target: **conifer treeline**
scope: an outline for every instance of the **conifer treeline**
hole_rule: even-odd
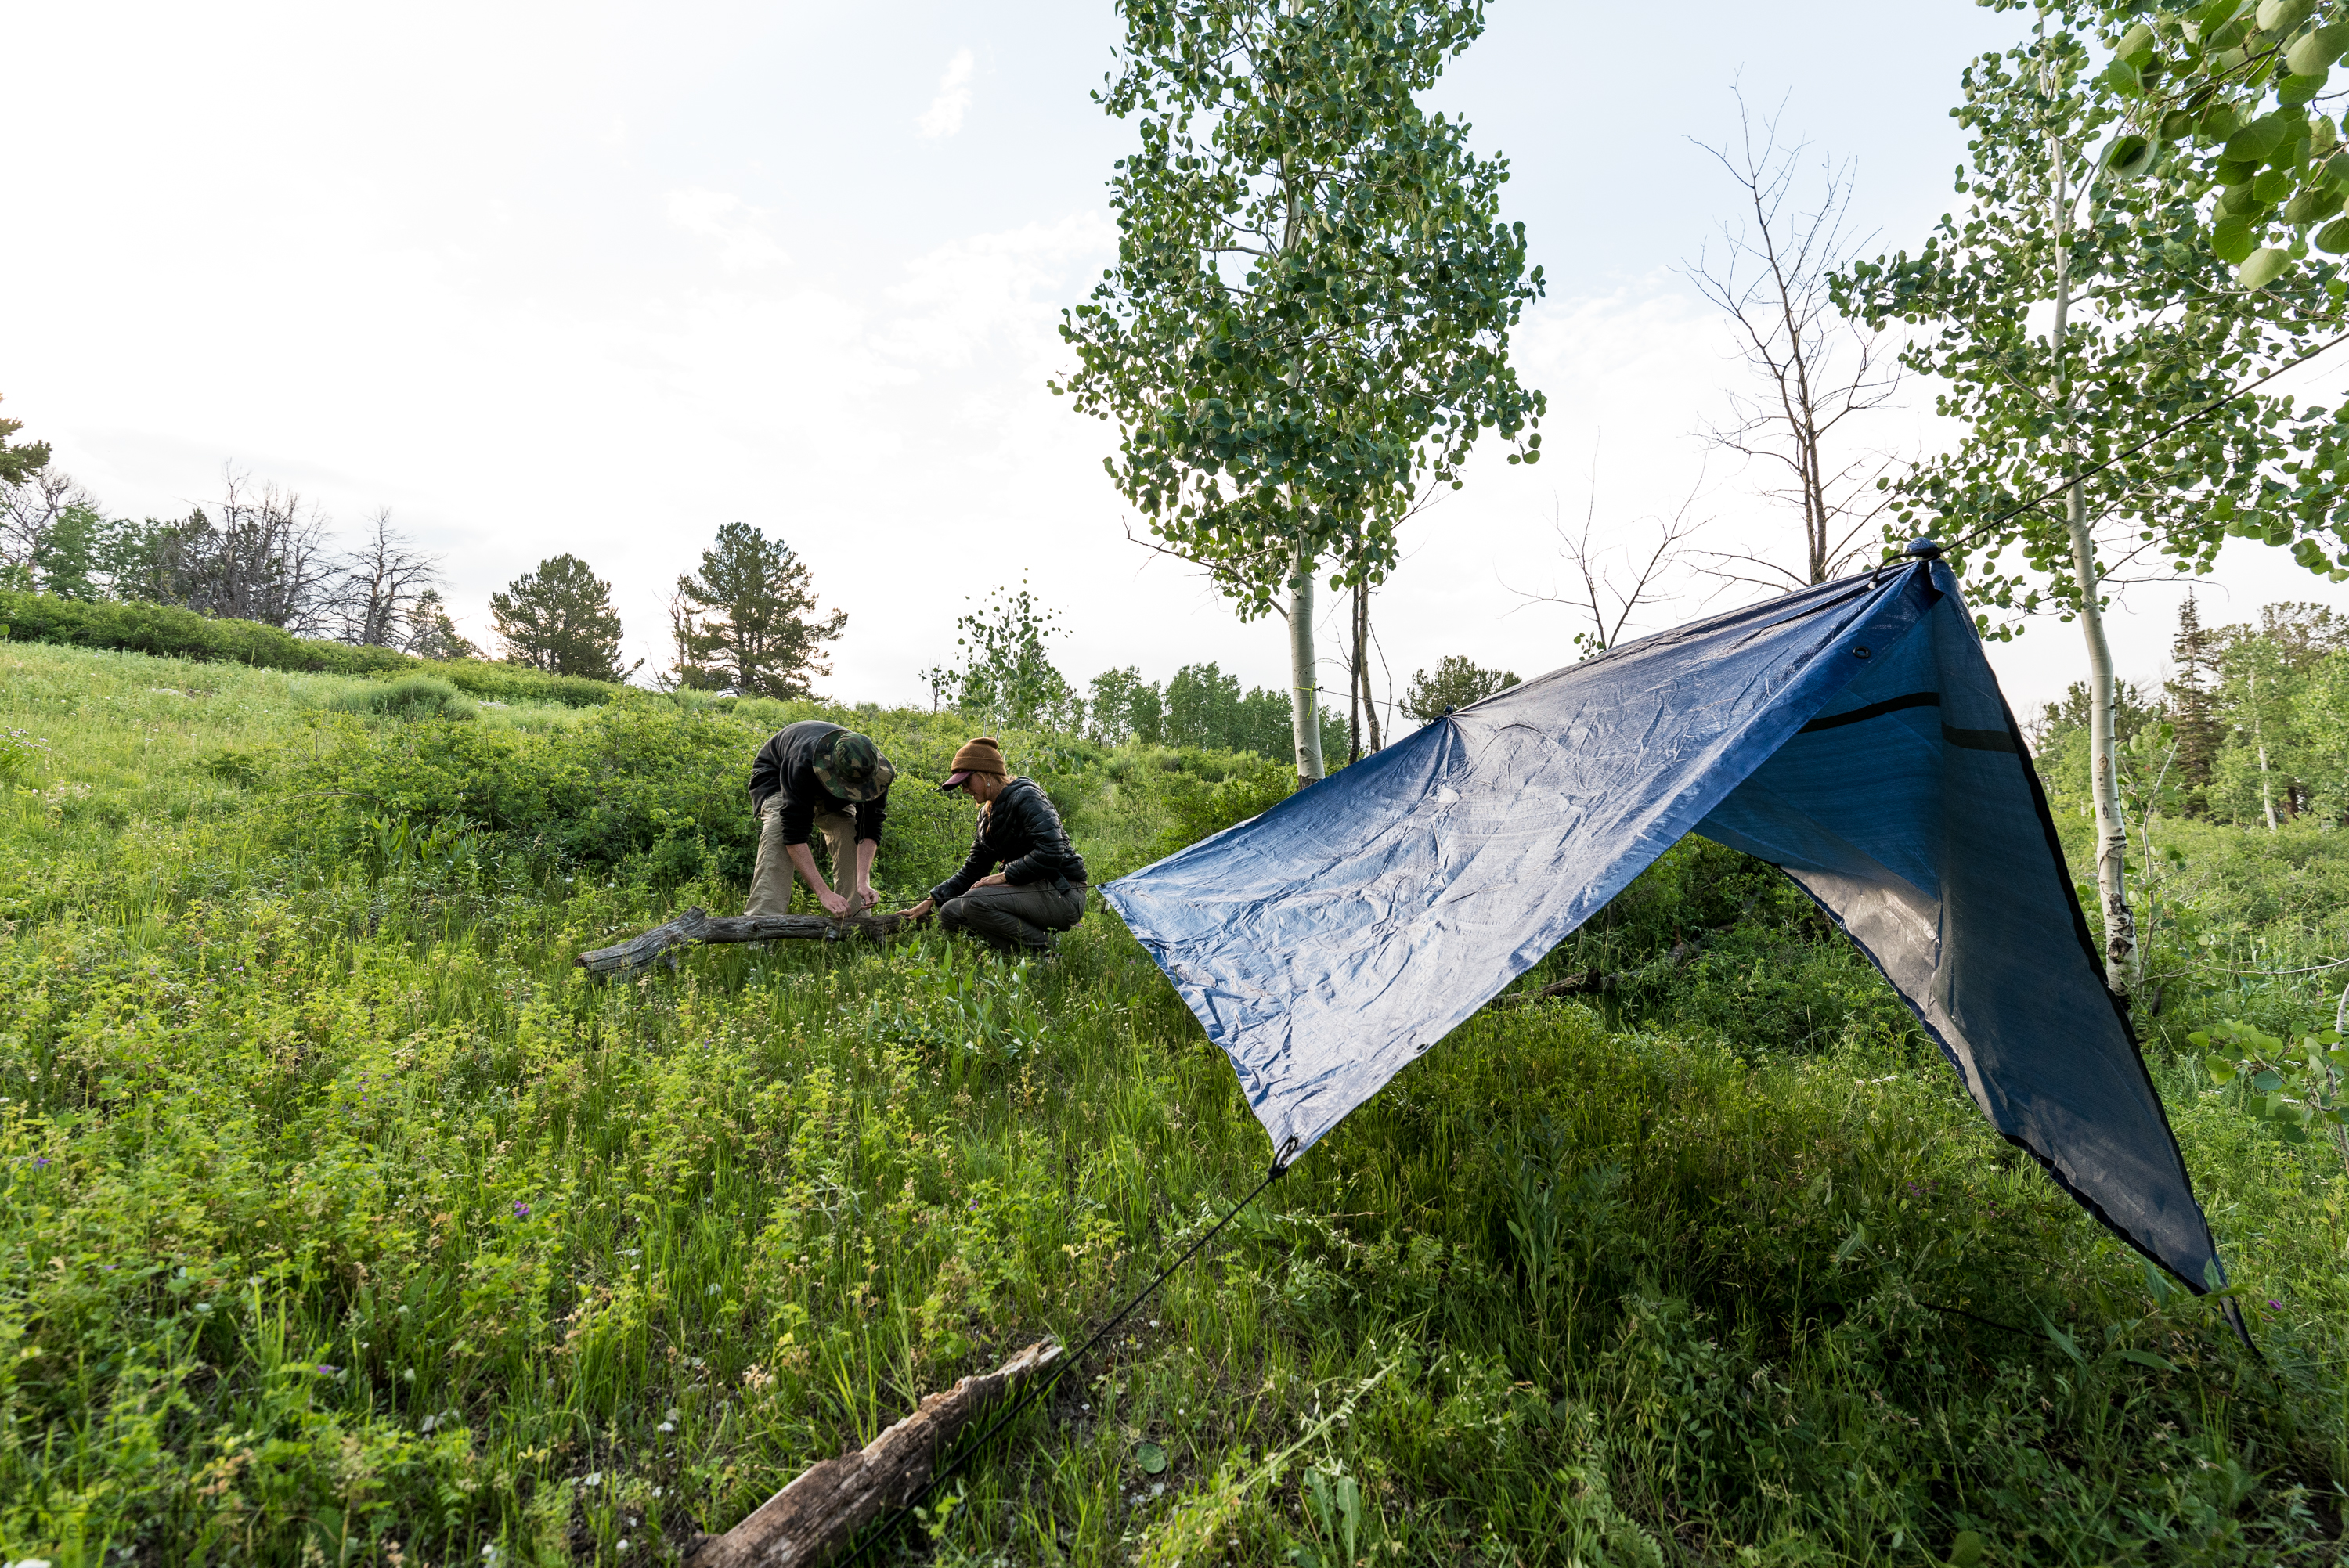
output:
[[[2206,626],[2192,595],[2182,605],[2171,651],[2173,673],[2158,693],[2124,681],[2116,696],[2116,721],[2124,789],[2141,810],[2273,829],[2302,818],[2334,824],[2349,817],[2349,619],[2323,605],[2295,602],[2268,605],[2256,623]],[[2042,771],[2061,782],[2085,779],[2088,707],[2085,686],[2075,683],[2062,702],[2046,705],[2035,727]]]

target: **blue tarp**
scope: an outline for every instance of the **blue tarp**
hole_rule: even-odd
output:
[[[1691,830],[1776,864],[1807,891],[1882,970],[1944,1052],[1983,1115],[2107,1225],[2196,1291],[2221,1277],[2210,1233],[2123,1012],[2108,991],[2033,769],[1947,566],[1922,561],[1794,593],[1622,646],[1458,710],[1246,821],[1102,890],[1230,1060],[1281,1161],[1291,1161],[1546,954]]]

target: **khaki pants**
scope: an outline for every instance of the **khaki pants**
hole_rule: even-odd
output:
[[[975,888],[943,905],[938,912],[940,925],[947,931],[968,931],[1003,950],[1050,951],[1053,933],[1069,930],[1078,923],[1085,912],[1086,884],[1071,884],[1064,890],[1049,883],[1033,883],[1021,886],[1004,884]]]
[[[781,915],[787,913],[795,872],[781,840],[781,798],[770,799],[761,816],[760,839],[750,891],[743,913],[748,915]],[[853,896],[856,857],[856,822],[853,814],[843,812],[816,816],[812,823],[811,851],[816,840],[823,840],[829,851],[831,878],[834,891],[844,896]]]

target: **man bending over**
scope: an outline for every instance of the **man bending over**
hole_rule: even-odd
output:
[[[751,804],[761,822],[759,848],[746,915],[780,915],[787,913],[793,871],[810,887],[825,911],[837,917],[860,913],[876,902],[870,877],[886,814],[886,798],[895,769],[870,738],[823,720],[806,720],[788,726],[771,738],[755,757],[748,785]],[[828,886],[818,871],[810,845],[811,833],[820,830],[827,842],[835,886]]]

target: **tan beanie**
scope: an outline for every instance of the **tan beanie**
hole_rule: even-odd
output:
[[[957,750],[952,761],[950,773],[985,773],[1001,777],[1008,776],[1008,770],[999,742],[993,737],[980,737],[971,740]]]

